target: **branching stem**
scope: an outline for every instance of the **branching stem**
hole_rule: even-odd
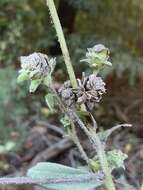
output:
[[[98,133],[92,132],[94,131],[90,132],[85,125],[75,113],[73,113],[73,118],[74,116],[75,120],[78,124],[88,137],[92,144],[94,149],[96,150],[100,163],[102,167],[102,169],[105,175],[105,183],[104,183],[107,190],[116,190],[114,183],[112,179],[112,176],[109,168],[108,163],[104,149],[104,147],[103,147],[101,142],[97,134]]]
[[[59,106],[59,107],[61,110],[63,112],[67,115],[71,124],[71,130],[70,134],[69,134],[73,142],[74,142],[78,149],[81,154],[82,158],[86,161],[87,164],[89,164],[89,159],[85,151],[84,152],[84,148],[83,148],[77,135],[76,128],[74,123],[70,117],[67,110],[62,102],[53,86],[55,85],[51,85],[51,88],[57,99]]]
[[[75,88],[77,87],[77,83],[75,75],[71,61],[69,54],[69,53],[65,39],[64,35],[59,18],[56,10],[55,5],[53,0],[46,0],[51,16],[53,22],[55,27],[60,45],[63,55],[67,69],[70,80],[73,87]],[[79,116],[74,115],[76,120],[79,125],[84,131],[93,144],[95,144],[97,153],[100,161],[101,165],[106,177],[105,184],[107,190],[116,190],[112,179],[111,173],[109,169],[108,164],[105,153],[99,138],[97,134],[95,133],[93,137],[93,135],[86,127],[82,121],[77,117]],[[77,144],[79,148],[79,151],[82,146],[80,145],[78,137],[77,138],[75,131],[75,127],[73,123],[74,135],[74,139],[77,141],[76,145]],[[85,106],[83,104],[81,109],[86,110]],[[78,142],[77,140],[78,138]]]

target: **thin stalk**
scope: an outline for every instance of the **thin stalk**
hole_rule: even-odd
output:
[[[102,169],[105,175],[105,186],[107,190],[116,190],[114,183],[112,179],[112,177],[109,167],[105,152],[101,142],[97,134],[94,134],[94,135],[93,139],[96,145],[96,149],[100,163],[102,167]]]
[[[104,147],[103,147],[101,142],[97,134],[97,133],[90,132],[85,125],[75,113],[73,113],[73,116],[78,124],[88,137],[97,153],[102,169],[105,175],[105,186],[107,190],[116,190],[114,183],[112,179],[112,176],[109,168],[108,163],[104,149]]]
[[[77,83],[75,75],[71,61],[69,54],[69,53],[65,39],[61,24],[59,19],[55,5],[53,0],[47,0],[46,2],[50,12],[52,20],[54,24],[54,26],[56,30],[58,38],[58,42],[59,41],[62,52],[65,62],[67,69],[68,74],[72,85],[75,89],[77,87]]]
[[[82,158],[86,161],[87,164],[89,164],[89,159],[81,144],[76,132],[76,128],[74,123],[69,116],[68,112],[61,100],[58,95],[55,89],[52,87],[54,85],[51,85],[51,88],[57,99],[59,106],[59,107],[63,113],[64,110],[64,112],[68,117],[70,121],[71,125],[72,132],[71,130],[70,136],[73,142],[74,142],[78,149],[81,154]]]
[[[80,152],[82,157],[86,162],[88,165],[89,163],[89,159],[81,144],[79,138],[78,138],[74,123],[72,121],[71,126],[72,130],[71,137],[73,141],[77,147],[79,151]]]

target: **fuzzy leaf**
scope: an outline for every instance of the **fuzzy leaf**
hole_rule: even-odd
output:
[[[68,117],[66,115],[60,119],[60,121],[65,128],[69,127],[71,125]]]
[[[101,165],[98,160],[93,160],[91,159],[89,163],[90,166],[93,171],[96,172],[102,169]]]
[[[112,66],[112,63],[108,61],[104,61],[104,64],[108,66]]]
[[[56,97],[51,93],[48,93],[45,97],[46,102],[48,106],[48,107],[52,113],[54,111],[54,107],[56,103],[56,99],[55,101]]]
[[[104,181],[98,178],[93,180],[94,179],[88,180],[76,181],[72,180],[74,176],[74,179],[78,179],[81,175],[84,176],[84,175],[86,176],[91,173],[81,169],[77,169],[54,163],[44,162],[43,163],[39,163],[34,167],[30,169],[29,168],[28,175],[29,176],[35,179],[41,177],[39,178],[46,177],[55,178],[64,179],[68,177],[69,178],[73,181],[71,182],[63,182],[43,184],[41,184],[47,188],[49,188],[57,190],[87,190],[100,186],[103,182]]]
[[[30,93],[35,92],[38,87],[41,83],[41,79],[37,79],[39,80],[33,80],[31,81],[29,89]]]
[[[45,86],[50,87],[52,83],[52,78],[51,74],[50,74],[46,76],[43,81],[44,85],[47,85]]]
[[[118,125],[114,127],[112,127],[112,128],[98,133],[98,135],[103,144],[104,145],[105,145],[108,138],[114,131],[122,127],[130,127],[133,125],[127,124],[121,124],[123,125]]]
[[[29,80],[29,76],[27,72],[28,71],[22,70],[21,71],[17,79],[17,82],[20,83],[26,80]]]
[[[111,171],[116,168],[121,168],[125,169],[124,162],[124,160],[128,158],[128,156],[126,154],[119,150],[114,150],[107,152],[107,159],[109,163],[109,165],[111,169]]]
[[[117,168],[121,168],[125,169],[124,162],[124,160],[128,158],[128,156],[120,150],[114,150],[106,152],[106,155],[110,170],[112,171]],[[96,158],[98,157],[94,157],[94,158],[90,160],[90,165],[93,170],[96,171],[96,172],[101,170],[101,168],[102,168],[100,163],[98,159]]]

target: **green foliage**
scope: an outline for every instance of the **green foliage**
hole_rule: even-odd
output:
[[[128,156],[121,151],[119,150],[113,150],[111,151],[107,151],[106,154],[110,170],[113,171],[115,169],[121,168],[125,169],[124,162],[126,158],[127,160]],[[100,160],[93,159],[91,160],[90,161],[90,166],[94,171],[98,171],[101,170],[101,165],[99,161]]]
[[[60,119],[60,121],[64,127],[65,128],[66,128],[71,126],[71,124],[69,120],[68,116],[65,115],[65,116]]]
[[[41,82],[41,80],[39,79],[35,80],[32,80],[29,87],[29,92],[31,92],[31,93],[36,91],[36,90],[40,84]]]
[[[21,72],[17,79],[17,82],[20,83],[26,80],[29,80],[29,76],[27,71],[22,71],[24,72]]]
[[[48,93],[45,97],[46,102],[48,107],[50,111],[50,112],[54,112],[55,108],[55,106],[57,103],[56,102],[56,98],[54,94],[50,93]]]
[[[23,117],[24,119],[25,113],[26,115],[28,111],[26,107],[26,106],[22,100],[27,96],[26,88],[23,86],[17,86],[16,78],[17,74],[17,73],[13,67],[6,67],[8,68],[4,68],[0,69],[0,92],[1,90],[0,97],[0,108],[1,106],[0,113],[0,126],[1,130],[0,137],[0,142],[1,144],[5,144],[9,139],[9,135],[12,129],[11,127],[8,127],[9,123],[13,124],[18,127],[20,120],[21,122]]]
[[[128,124],[124,124],[122,125],[118,125],[111,128],[110,129],[99,132],[98,131],[98,135],[104,147],[105,144],[106,145],[108,139],[111,134],[115,131],[121,128],[122,127],[130,127],[133,125]]]
[[[126,0],[122,3],[119,1],[111,1],[107,0],[103,1],[97,0],[92,0],[88,1],[84,0],[69,0],[68,3],[76,9],[75,32],[73,30],[72,34],[67,35],[67,37],[73,61],[79,70],[79,62],[77,65],[77,60],[82,57],[84,58],[85,48],[93,46],[93,41],[99,42],[100,41],[112,49],[112,56],[113,67],[104,69],[102,72],[105,77],[114,72],[118,77],[126,75],[128,78],[130,83],[133,84],[134,80],[143,73],[143,63],[141,47],[142,39],[142,11],[143,3],[139,0]],[[55,44],[55,35],[53,35],[53,28],[50,27],[50,21],[47,9],[44,1],[37,0],[33,1],[23,0],[25,1],[13,0],[12,1],[6,0],[7,1],[2,0],[0,4],[1,9],[0,13],[0,31],[1,35],[0,44],[0,61],[5,66],[13,63],[17,63],[17,58],[26,53],[38,50],[39,51],[48,52],[50,47]],[[80,62],[81,69],[86,67],[86,64]],[[63,67],[63,63],[62,65],[57,67]]]
[[[113,151],[108,151],[107,154],[107,158],[111,171],[116,168],[121,168],[125,169],[124,162],[124,160],[128,158],[129,157],[120,150],[111,150]]]
[[[15,147],[15,143],[12,141],[8,141],[6,144],[2,145],[0,145],[0,154],[4,154],[9,152],[13,150]]]
[[[82,61],[87,62],[92,69],[96,71],[98,70],[102,70],[100,69],[102,68],[106,65],[109,66],[113,66],[111,65],[113,64],[108,61],[109,57],[109,53],[110,53],[108,49],[109,48],[107,48],[104,46],[100,44],[98,45],[97,45],[92,48],[88,48],[87,50],[88,50],[86,54],[86,58],[80,61]]]
[[[18,57],[26,52],[29,52],[39,50],[45,48],[45,49],[49,47],[49,46],[53,44],[53,40],[54,36],[50,35],[51,31],[53,33],[52,29],[48,30],[48,20],[47,22],[48,14],[47,9],[44,2],[39,0],[34,1],[22,0],[24,1],[14,0],[11,1],[7,0],[5,1],[0,1],[0,5],[1,9],[0,14],[0,31],[1,35],[0,44],[0,60],[4,65],[8,65],[12,63],[14,64]]]
[[[55,179],[59,177],[59,183],[47,184],[42,185],[45,186],[47,188],[51,188],[57,190],[74,190],[72,189],[79,190],[87,190],[100,186],[103,182],[102,180],[96,179],[91,179],[86,181],[86,177],[84,181],[78,182],[71,181],[70,183],[68,182],[62,182],[61,184],[60,180],[65,179],[63,178],[67,177],[72,180],[72,177],[76,177],[78,180],[82,174],[82,177],[86,176],[91,173],[81,169],[77,169],[54,163],[42,162],[44,163],[39,163],[28,171],[28,176],[29,176],[35,179],[38,178],[47,177]]]

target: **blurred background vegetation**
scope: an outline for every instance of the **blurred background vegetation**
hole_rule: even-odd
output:
[[[143,0],[126,0],[122,1],[108,0],[56,0],[58,12],[62,25],[64,29],[69,49],[77,76],[81,76],[83,68],[86,72],[90,72],[84,63],[78,61],[83,58],[87,48],[91,47],[95,44],[102,43],[111,50],[111,61],[113,64],[113,68],[107,68],[100,73],[106,78],[111,93],[108,98],[103,101],[103,109],[106,110],[106,114],[101,111],[97,110],[97,114],[105,121],[100,123],[107,125],[119,121],[124,121],[127,119],[120,114],[120,118],[115,117],[110,108],[110,104],[113,100],[114,94],[120,100],[128,97],[131,90],[134,94],[128,103],[130,106],[143,92],[139,84],[142,79],[143,69]],[[47,119],[50,115],[42,98],[43,89],[38,90],[37,95],[29,95],[25,85],[18,85],[16,82],[17,73],[19,68],[19,57],[37,51],[45,53],[49,55],[58,57],[58,63],[55,77],[57,81],[62,81],[67,77],[59,45],[57,42],[56,35],[44,0],[0,0],[0,143],[3,147],[9,141],[14,141],[16,140],[21,143],[16,143],[16,150],[20,148],[27,134],[27,129],[34,119],[41,118]],[[139,118],[135,117],[132,122],[137,124]],[[123,93],[127,88],[131,89],[120,95],[120,89]],[[115,106],[115,112],[122,111]],[[111,120],[107,121],[110,112],[111,114]],[[136,111],[130,114],[132,119]],[[108,100],[107,106],[104,106]]]

